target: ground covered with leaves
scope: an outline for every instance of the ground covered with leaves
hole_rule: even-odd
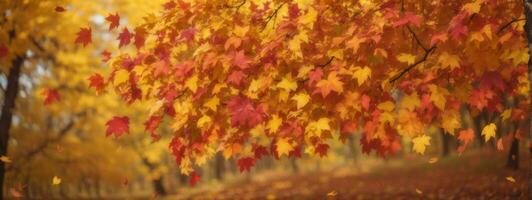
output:
[[[505,154],[486,151],[459,156],[451,156],[447,158],[407,158],[399,160],[390,159],[382,166],[367,172],[360,167],[340,168],[325,172],[303,173],[278,177],[263,181],[243,181],[216,191],[202,191],[184,198],[201,199],[531,199],[530,182],[531,178],[530,169],[530,159],[526,157],[521,159],[521,169],[515,171],[505,168]],[[523,155],[529,155],[523,152]]]

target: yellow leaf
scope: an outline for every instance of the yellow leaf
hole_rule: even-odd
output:
[[[486,142],[491,138],[495,138],[497,126],[493,123],[489,123],[491,124],[486,125],[483,129],[481,134],[484,136]]]
[[[216,97],[211,98],[206,102],[205,102],[203,106],[208,108],[215,112],[217,111],[217,107],[219,104],[219,98],[215,96]]]
[[[395,104],[391,101],[388,101],[378,104],[378,109],[389,112],[392,112],[395,108]]]
[[[515,183],[516,181],[512,176],[508,176],[507,178],[506,176],[506,180],[510,182]]]
[[[359,86],[363,84],[370,76],[371,78],[371,69],[368,67],[359,68],[361,67],[355,67],[355,71],[354,71],[352,76],[357,79],[357,82]]]
[[[449,95],[449,92],[444,88],[439,87],[433,84],[429,85],[429,87],[431,93],[430,100],[433,102],[436,107],[442,111],[444,111],[446,102],[446,96]]]
[[[328,193],[327,194],[328,197],[333,197],[337,196],[338,193],[336,191],[332,191]]]
[[[512,111],[512,109],[506,109],[506,111],[505,109],[501,115],[502,120],[505,121],[509,119],[511,115]]]
[[[4,162],[5,163],[11,163],[12,162],[10,158],[6,156],[0,156],[0,161]]]
[[[343,60],[344,54],[343,49],[336,49],[334,50],[330,50],[326,53],[330,56],[335,58],[339,60]]]
[[[119,85],[123,83],[124,83],[129,80],[129,73],[125,70],[122,69],[117,71],[116,72],[114,76],[113,84],[115,85]]]
[[[277,85],[277,87],[283,89],[287,91],[295,91],[297,88],[297,82],[292,79],[291,75],[286,75]]]
[[[411,54],[402,53],[397,56],[397,60],[401,62],[406,63],[409,65],[411,65],[415,63],[415,58],[416,58],[415,56]]]
[[[212,123],[212,120],[209,116],[205,115],[201,117],[197,122],[197,126],[198,128],[202,128]]]
[[[301,31],[291,39],[288,43],[288,49],[292,51],[296,56],[296,57],[301,58],[303,57],[301,49],[301,43],[305,42],[306,43],[309,41],[308,36],[306,32],[305,31]]]
[[[309,102],[310,98],[310,96],[305,92],[301,92],[296,95],[294,95],[291,99],[295,101],[296,101],[297,107],[297,109],[301,109],[302,108]]]
[[[337,77],[337,73],[335,72],[331,72],[326,80],[321,80],[316,84],[317,88],[318,88],[321,90],[322,96],[326,96],[332,91],[334,91],[338,93],[342,93],[343,91],[343,82]]]
[[[52,185],[59,185],[61,182],[61,178],[60,178],[56,176],[54,176],[52,180]]]
[[[299,18],[299,22],[302,24],[308,26],[306,27],[312,29],[315,21],[316,21],[318,13],[317,12],[314,8],[310,7],[307,13]]]
[[[449,68],[452,70],[456,68],[460,67],[460,59],[458,56],[449,54],[445,52],[439,56],[438,61],[442,68]]]
[[[426,146],[430,145],[430,141],[431,137],[426,135],[422,135],[422,136],[415,137],[412,141],[413,143],[413,150],[418,153],[420,154],[424,154],[425,150],[426,150]]]
[[[276,149],[279,156],[286,155],[290,154],[288,153],[294,150],[293,146],[292,146],[286,138],[282,138],[278,140],[276,144],[277,145],[277,149]]]
[[[441,127],[448,133],[452,135],[454,135],[456,129],[460,128],[461,126],[461,121],[459,112],[456,110],[453,110],[449,111],[443,112],[442,117],[442,122]]]
[[[268,122],[267,127],[270,131],[270,133],[276,133],[279,129],[282,124],[282,120],[278,115],[274,114],[270,120]]]
[[[197,83],[198,81],[198,77],[199,76],[195,75],[194,76],[190,78],[185,82],[185,86],[193,92],[195,93],[198,87]]]
[[[401,107],[402,107],[410,111],[414,111],[414,109],[415,109],[421,105],[421,103],[417,93],[415,92],[414,92],[410,95],[408,95],[403,98],[401,102]]]
[[[420,189],[416,188],[415,190],[417,194],[422,194],[423,193]]]

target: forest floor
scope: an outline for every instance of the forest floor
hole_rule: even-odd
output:
[[[523,151],[519,170],[512,170],[505,168],[505,156],[501,153],[494,153],[492,149],[459,156],[455,154],[445,158],[440,158],[435,162],[428,162],[429,158],[405,157],[395,160],[391,159],[368,172],[363,172],[353,167],[342,167],[330,171],[278,176],[259,181],[249,180],[236,183],[214,190],[204,189],[191,194],[174,196],[169,199],[306,199],[531,199],[531,166],[529,153]]]

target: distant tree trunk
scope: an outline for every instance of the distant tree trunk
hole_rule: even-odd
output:
[[[484,114],[484,111],[483,111],[480,113],[475,117],[473,117],[473,121],[475,126],[475,137],[477,140],[480,147],[483,147],[485,143],[482,137],[481,132],[483,128],[482,126],[482,122]]]
[[[451,138],[449,134],[445,133],[445,131],[441,130],[440,131],[442,143],[442,157],[445,157],[449,155],[450,149],[450,140]]]
[[[354,163],[357,159],[357,149],[356,147],[354,135],[350,135],[348,138],[348,143],[349,151],[350,151],[348,155],[351,155],[352,160]]]
[[[4,93],[4,101],[2,107],[0,119],[0,155],[7,155],[9,135],[15,102],[18,93],[19,87],[19,80],[21,69],[24,61],[24,57],[18,56],[12,61],[12,64],[7,79],[7,87]],[[4,162],[0,162],[0,199],[3,199],[4,177],[5,179],[5,167],[6,167]]]
[[[221,153],[217,153],[215,157],[215,164],[214,168],[215,172],[215,178],[218,180],[223,180],[223,176],[225,172],[225,164],[223,156]]]
[[[165,188],[164,187],[162,174],[161,176],[152,180],[152,184],[154,191],[157,195],[158,196],[165,196],[167,193]],[[143,157],[142,159],[143,163],[147,166],[150,171],[152,171],[156,169],[156,166],[147,159],[148,158]]]
[[[295,157],[291,157],[290,160],[291,167],[293,172],[295,173],[299,173],[299,167],[296,161]]]
[[[507,167],[515,170],[519,168],[519,140],[516,138],[514,138],[511,145],[508,155],[507,163]]]

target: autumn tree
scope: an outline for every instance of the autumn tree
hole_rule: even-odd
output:
[[[120,26],[119,49],[108,62],[111,70],[105,78],[99,78],[98,85],[112,90],[122,98],[125,103],[146,102],[151,105],[152,115],[146,119],[146,131],[156,132],[162,121],[167,119],[172,130],[169,148],[183,174],[191,174],[194,180],[199,180],[198,173],[193,170],[193,165],[201,165],[220,151],[226,158],[234,157],[241,171],[248,171],[262,157],[300,157],[302,153],[320,157],[327,156],[331,139],[336,137],[343,141],[361,129],[360,144],[364,153],[376,152],[380,156],[394,155],[401,147],[401,138],[411,138],[413,151],[422,154],[431,143],[431,136],[425,133],[429,127],[438,127],[450,136],[456,137],[460,144],[458,151],[464,151],[475,136],[475,130],[463,126],[460,110],[464,105],[474,117],[485,112],[485,125],[476,131],[484,142],[494,141],[502,134],[496,124],[498,115],[508,121],[521,121],[530,116],[530,65],[526,39],[523,35],[523,2],[491,0],[455,1],[407,1],[403,0],[353,1],[284,1],[280,0],[260,1],[198,1],[169,0],[157,16],[150,15],[142,25],[136,27]],[[129,131],[129,116],[116,116],[107,123],[107,132],[119,137]],[[77,40],[80,46],[90,45],[85,35],[91,31],[81,28]],[[511,107],[504,105],[505,97],[523,97]],[[524,133],[509,133],[516,139],[525,139]],[[530,17],[530,7],[526,7],[526,18]],[[528,23],[526,36],[531,37]]]

